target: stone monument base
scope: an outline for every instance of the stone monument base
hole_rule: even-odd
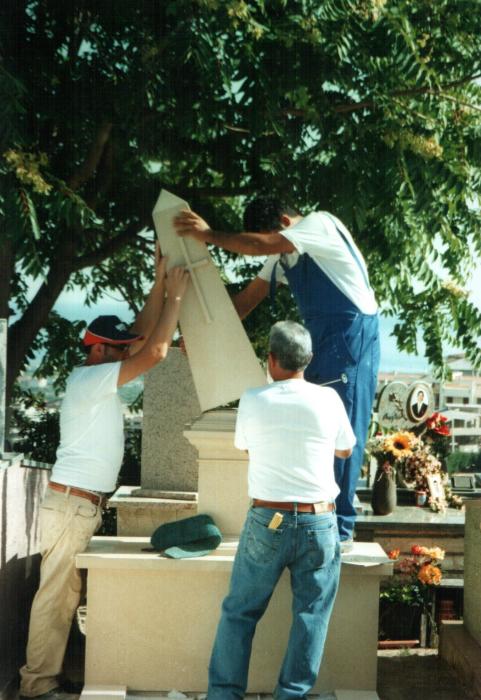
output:
[[[226,538],[217,550],[204,557],[174,560],[149,550],[149,539],[140,537],[95,537],[85,552],[77,556],[77,566],[88,570],[86,659],[85,666],[85,682],[88,687],[125,686],[132,690],[167,692],[175,688],[183,692],[205,692],[207,685],[207,668],[223,599],[227,591],[238,538]],[[365,694],[351,697],[375,699],[377,675],[377,628],[380,578],[392,573],[392,564],[377,543],[354,544],[353,552],[343,556],[340,587],[331,621],[323,663],[314,692],[330,692],[342,688],[351,692],[363,690]],[[291,596],[289,576],[285,573],[275,591],[266,613],[259,623],[253,646],[248,692],[272,693],[285,651],[291,620]]]
[[[168,522],[177,520],[192,516],[197,513],[197,494],[190,492],[172,492],[144,489],[137,486],[121,486],[108,501],[108,507],[117,509],[117,536],[150,536],[158,526]]]

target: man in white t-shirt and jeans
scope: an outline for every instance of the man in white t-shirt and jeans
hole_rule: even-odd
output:
[[[358,442],[348,460],[335,459],[335,472],[340,491],[336,503],[339,532],[344,551],[351,547],[356,515],[354,501],[375,394],[380,355],[377,304],[369,280],[365,261],[351,234],[338,218],[326,212],[313,212],[303,216],[275,197],[258,197],[249,204],[244,215],[245,233],[227,233],[211,230],[206,222],[194,212],[184,211],[175,221],[178,234],[190,236],[240,254],[269,256],[260,274],[232,299],[242,319],[270,293],[273,298],[277,283],[288,283],[304,322],[313,339],[313,359],[306,371],[306,380],[318,384],[331,384],[342,399]]]
[[[334,476],[334,456],[348,458],[355,443],[355,438],[341,399],[332,388],[317,386],[304,380],[304,370],[312,358],[310,334],[304,327],[294,322],[284,320],[271,328],[268,367],[274,383],[244,392],[240,400],[235,435],[235,447],[249,452],[248,488],[252,503],[241,535],[232,573],[229,593],[224,601],[209,668],[208,700],[235,700],[243,698],[246,690],[251,646],[257,623],[263,614],[283,570],[287,567],[290,572],[293,597],[293,616],[288,645],[274,694],[276,700],[307,697],[317,678],[329,622],[338,586],[340,570],[340,548],[334,502],[339,492]]]
[[[115,490],[124,450],[123,417],[117,389],[147,371],[166,357],[177,325],[181,302],[188,280],[188,273],[181,267],[172,268],[165,279],[165,258],[157,261],[155,282],[144,307],[130,331],[116,316],[100,316],[88,326],[83,342],[87,355],[84,365],[73,370],[68,379],[60,414],[60,444],[48,487],[40,509],[40,549],[42,556],[39,587],[32,605],[25,665],[20,670],[21,679],[20,698],[40,698],[44,700],[65,700],[73,696],[59,688],[58,676],[61,672],[72,619],[80,599],[81,577],[75,565],[75,555],[85,550],[92,536],[101,524],[104,495]]]

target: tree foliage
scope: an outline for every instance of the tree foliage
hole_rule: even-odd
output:
[[[461,346],[473,362],[480,364],[479,332],[481,316],[463,292],[475,255],[481,252],[479,211],[481,99],[481,14],[476,0],[181,0],[116,0],[76,0],[6,0],[0,8],[0,198],[4,229],[1,251],[0,315],[13,316],[9,336],[9,385],[32,353],[49,346],[47,372],[53,372],[66,363],[65,350],[73,334],[51,310],[63,287],[74,284],[84,288],[88,305],[106,289],[120,291],[134,309],[139,306],[151,265],[151,210],[161,186],[182,195],[218,229],[240,227],[239,211],[244,197],[258,191],[278,192],[306,211],[314,207],[333,211],[351,228],[369,263],[373,285],[385,312],[399,316],[396,332],[400,349],[416,351],[416,334],[421,328],[430,361],[441,368],[444,341]],[[250,262],[239,262],[238,271],[255,270]]]

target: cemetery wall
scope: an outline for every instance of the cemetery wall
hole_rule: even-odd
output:
[[[40,558],[38,551],[38,519],[39,505],[48,480],[49,470],[22,467],[21,456],[12,455],[7,459],[0,459],[0,700],[9,700],[16,690],[17,674],[18,668],[23,664],[27,637],[29,615],[32,599],[37,587]]]

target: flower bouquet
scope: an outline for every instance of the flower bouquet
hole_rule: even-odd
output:
[[[418,492],[427,494],[427,502],[430,508],[436,512],[444,510],[448,504],[458,508],[462,506],[462,499],[452,494],[448,475],[443,471],[441,461],[438,454],[442,447],[436,440],[436,435],[440,436],[445,442],[449,431],[445,417],[438,413],[432,415],[423,425],[423,432],[419,435],[409,431],[399,431],[391,434],[377,435],[369,442],[368,449],[371,455],[377,458],[379,467],[376,480],[380,471],[391,474],[395,474],[399,485]],[[433,478],[439,485],[439,493],[434,493],[432,488]]]
[[[442,579],[441,563],[444,559],[445,551],[438,547],[428,548],[417,544],[412,546],[410,555],[401,557],[399,548],[388,552],[388,557],[394,561],[394,576],[383,586],[380,594],[381,606],[380,623],[381,635],[390,638],[412,638],[417,637],[421,614],[425,615],[435,630],[435,625],[432,613],[433,597],[433,586],[439,586]],[[396,632],[392,629],[396,625],[402,629]]]
[[[370,442],[368,448],[370,452],[377,460],[378,466],[373,485],[371,503],[374,514],[379,515],[386,515],[392,512],[396,504],[396,475],[399,468],[418,442],[418,438],[412,433],[400,431],[394,434],[382,435],[376,435]]]
[[[415,428],[416,434],[421,438],[424,443],[430,447],[431,451],[440,461],[444,472],[446,469],[446,459],[450,449],[450,440],[451,432],[447,424],[449,418],[436,411],[424,422]]]

